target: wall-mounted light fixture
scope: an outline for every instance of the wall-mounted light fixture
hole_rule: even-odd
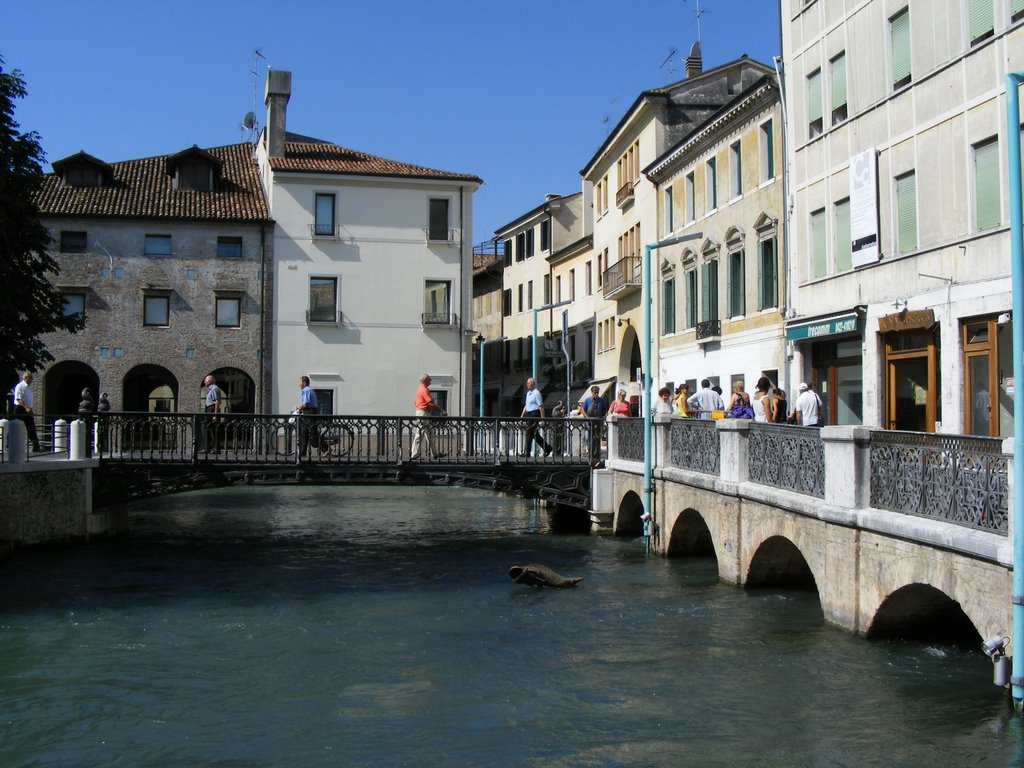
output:
[[[630,326],[631,322],[630,318],[623,318],[619,317],[617,321],[617,327],[621,327],[625,324],[626,326]]]

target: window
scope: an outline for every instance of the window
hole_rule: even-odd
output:
[[[675,333],[675,283],[674,279],[668,279],[663,282],[662,299],[662,334],[665,335]]]
[[[607,264],[608,250],[606,247],[602,253],[598,253],[597,274],[598,288],[602,287],[603,283],[603,273]]]
[[[913,171],[896,178],[895,187],[898,253],[905,253],[915,250],[917,246],[916,197],[916,176]]]
[[[774,157],[774,142],[773,123],[770,121],[761,125],[759,133],[760,159],[760,179],[762,183],[769,181],[775,178]]]
[[[512,265],[512,257],[513,245],[511,239],[505,239],[502,244],[503,248],[502,254],[503,256],[503,266],[508,267]]]
[[[891,66],[892,64],[892,82],[894,91],[912,82],[911,42],[910,37],[909,8],[905,8],[889,20]]]
[[[533,299],[533,282],[531,279],[527,284],[527,309],[533,309],[534,304]]]
[[[241,297],[236,295],[223,295],[217,296],[215,311],[216,316],[215,321],[216,327],[227,327],[236,328],[240,327],[241,301]]]
[[[74,231],[62,230],[60,234],[60,253],[87,253],[87,233],[83,231]]]
[[[847,119],[847,89],[846,56],[844,51],[830,61],[831,101],[831,121],[834,126]]]
[[[517,312],[521,313],[525,310],[524,299],[524,286],[521,282],[517,287]]]
[[[823,277],[827,274],[826,225],[824,208],[812,213],[810,217],[812,256],[812,277]]]
[[[778,276],[777,239],[773,237],[759,242],[759,269],[758,292],[759,310],[764,310],[778,306]]]
[[[745,314],[745,254],[743,249],[729,252],[729,317],[736,317]]]
[[[237,237],[219,236],[217,240],[217,248],[216,255],[220,258],[229,258],[240,259],[242,256],[242,237]]]
[[[712,157],[706,162],[706,203],[708,212],[714,210],[718,207],[717,194],[717,171],[716,158]]]
[[[546,305],[551,303],[551,278],[550,274],[544,274],[542,285],[543,299],[542,304]]]
[[[80,316],[84,321],[85,313],[85,292],[73,292],[69,291],[61,293],[63,304],[63,314],[66,316]]]
[[[969,37],[971,46],[993,36],[994,32],[994,0],[969,0],[968,6],[969,24]]]
[[[570,269],[568,278],[569,282],[569,301],[575,301],[576,297],[576,290],[575,269]]]
[[[315,212],[314,235],[332,237],[336,235],[335,222],[335,194],[317,193],[315,196]]]
[[[169,326],[169,294],[150,294],[144,296],[144,315],[143,322],[144,326],[152,326],[165,327]]]
[[[849,270],[852,266],[851,208],[850,199],[847,198],[836,203],[834,207],[835,233],[835,240],[834,247],[836,271],[842,271]]]
[[[504,289],[502,293],[502,313],[503,317],[508,317],[512,315],[512,293],[511,289]]]
[[[673,188],[670,186],[665,189],[664,203],[665,201],[665,234],[667,235],[671,234],[674,230],[673,192]]]
[[[585,291],[587,296],[593,295],[592,266],[591,261],[587,261],[585,265]]]
[[[813,138],[823,133],[823,117],[821,71],[820,68],[811,73],[807,79],[808,128],[808,138]]]
[[[554,302],[556,303],[561,302],[562,298],[562,293],[561,276],[555,276],[555,291]]]
[[[692,223],[695,219],[695,193],[694,174],[691,172],[685,176],[685,187],[686,223]]]
[[[730,164],[731,186],[731,194],[732,198],[739,197],[742,193],[742,165],[741,146],[739,140],[730,146]]]
[[[551,219],[544,219],[540,225],[540,248],[543,252],[549,250],[551,245],[550,239],[551,229]]]
[[[600,216],[607,212],[608,206],[608,192],[609,182],[606,174],[597,184],[595,192],[595,203],[598,216]]]
[[[442,280],[426,280],[424,289],[423,324],[448,324],[452,323],[450,298],[451,294],[451,282]]]
[[[213,172],[208,162],[194,161],[192,162],[179,162],[176,167],[175,182],[179,190],[187,190],[208,191],[212,189]]]
[[[526,250],[525,254],[527,258],[534,257],[534,229],[532,227],[525,232],[525,246]]]
[[[702,310],[702,321],[710,321],[719,319],[718,296],[718,261],[715,259],[704,263],[701,268]]]
[[[515,258],[516,262],[522,262],[525,258],[525,253],[526,249],[525,242],[526,237],[524,232],[521,232],[516,235],[516,254]]]
[[[148,256],[172,256],[172,251],[171,245],[172,239],[170,235],[150,235],[145,235],[144,250],[144,254]]]
[[[1024,0],[1010,0],[1010,5],[1011,21],[1015,22],[1024,17]]]
[[[338,306],[337,277],[324,277],[310,276],[309,281],[309,307],[307,315],[307,323],[338,323]]]
[[[994,137],[973,146],[975,186],[975,225],[978,232],[999,226],[1001,219],[1001,201],[1000,196],[998,139]]]
[[[449,223],[449,200],[432,198],[429,202],[428,240],[435,241],[442,241],[446,242],[450,240]]]

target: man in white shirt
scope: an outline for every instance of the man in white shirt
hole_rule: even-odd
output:
[[[687,400],[687,406],[691,412],[697,411],[697,417],[705,419],[711,418],[711,411],[720,410],[724,410],[724,403],[720,395],[713,390],[709,379],[706,378],[701,380],[701,389],[692,395]]]
[[[34,420],[32,392],[30,387],[33,381],[33,373],[25,372],[21,381],[16,385],[13,395],[15,416],[25,424],[28,437],[32,443],[34,452],[41,451]]]
[[[795,403],[795,411],[798,425],[813,427],[821,426],[821,418],[823,406],[819,396],[807,383],[800,383],[798,388],[799,393]]]

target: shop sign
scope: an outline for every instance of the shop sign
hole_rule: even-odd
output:
[[[785,331],[787,340],[794,340],[813,339],[841,334],[856,333],[859,329],[859,316],[855,313],[849,314],[824,320],[792,326]]]

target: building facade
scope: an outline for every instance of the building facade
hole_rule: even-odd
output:
[[[204,377],[214,374],[225,395],[228,411],[264,412],[270,404],[272,348],[268,313],[272,294],[272,283],[263,279],[273,261],[272,224],[249,143],[203,149],[194,146],[175,154],[109,163],[82,152],[53,163],[53,173],[45,175],[38,198],[41,220],[52,236],[52,254],[62,269],[54,282],[64,298],[66,312],[84,314],[86,328],[78,334],[50,333],[41,339],[55,359],[36,380],[37,411],[55,416],[77,414],[83,388],[90,388],[94,401],[105,392],[114,411],[202,411]]]
[[[792,352],[794,380],[814,380],[827,404],[829,424],[865,424],[892,429],[1004,436],[1012,434],[1013,388],[1009,322],[1011,303],[1009,221],[1005,102],[1006,73],[1024,69],[1024,4],[1016,0],[869,0],[861,3],[781,0],[792,215],[790,226],[791,315],[785,332]]]
[[[286,132],[286,111],[291,92],[291,72],[270,70],[266,87],[267,121],[256,152],[268,202],[276,223],[275,237],[273,333],[276,348],[274,410],[287,413],[298,404],[299,376],[308,375],[319,399],[321,413],[370,414],[413,413],[413,397],[422,373],[430,374],[435,400],[453,416],[473,413],[471,371],[473,336],[471,314],[473,194],[482,182],[478,177],[401,163]]]

